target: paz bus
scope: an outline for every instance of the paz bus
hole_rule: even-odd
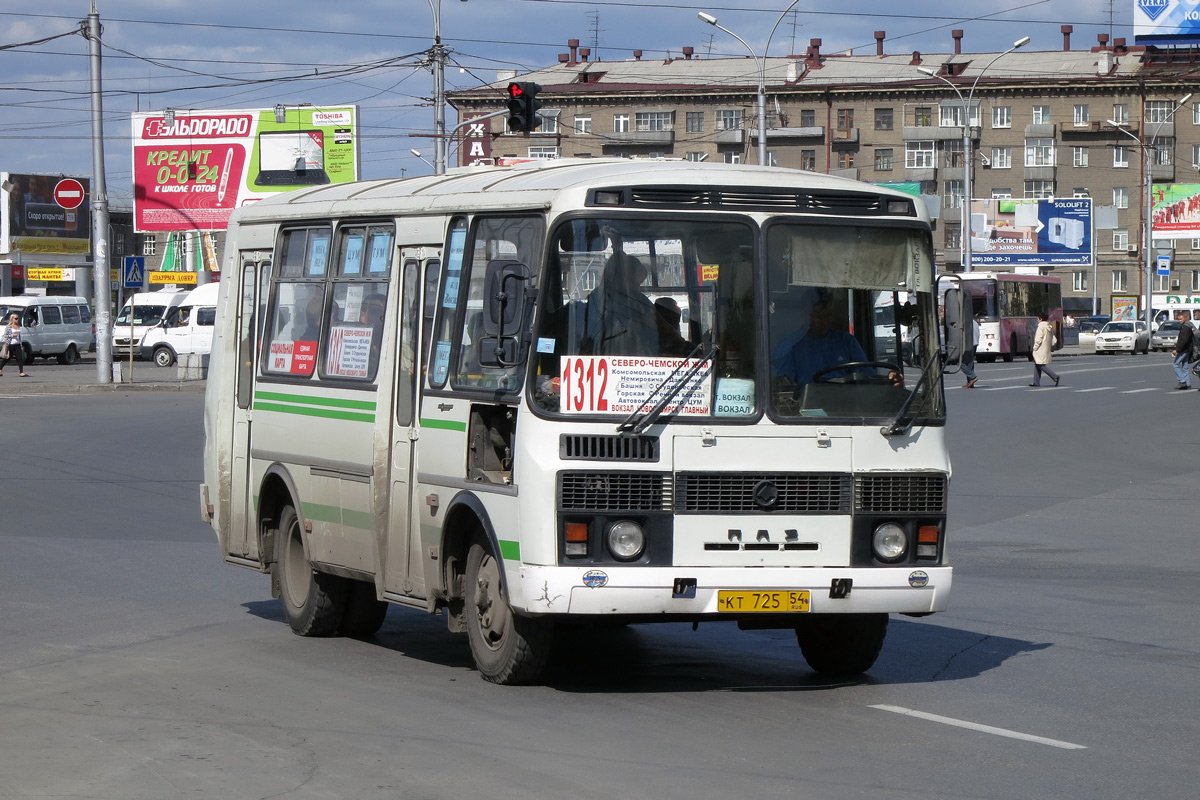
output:
[[[495,683],[535,682],[543,675],[557,628],[581,622],[725,621],[747,629],[794,629],[802,656],[818,673],[855,674],[872,666],[885,640],[889,613],[923,616],[946,609],[952,580],[946,549],[948,459],[941,354],[927,343],[910,367],[895,358],[900,330],[880,331],[875,322],[881,298],[907,293],[926,331],[937,320],[930,225],[923,205],[911,196],[857,182],[786,169],[676,162],[588,159],[454,169],[444,175],[302,188],[237,210],[230,222],[206,397],[202,507],[226,562],[267,574],[293,631],[304,636],[371,635],[392,604],[443,615],[450,631],[464,633],[480,676]]]
[[[1061,349],[1063,318],[1061,278],[1046,275],[984,272],[970,272],[942,277],[943,285],[959,285],[964,293],[970,296],[972,316],[978,316],[980,329],[977,357],[980,361],[993,362],[999,357],[1006,362],[1011,362],[1015,356],[1033,357],[1033,343],[1040,313],[1045,313],[1049,322],[1054,326],[1058,343],[1055,349]]]

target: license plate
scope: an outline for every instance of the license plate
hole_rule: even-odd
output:
[[[788,613],[808,612],[810,608],[810,591],[780,591],[776,590],[756,591],[731,591],[723,590],[718,592],[718,611],[725,613],[745,613],[749,612]]]

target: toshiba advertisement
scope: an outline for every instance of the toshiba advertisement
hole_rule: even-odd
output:
[[[133,114],[134,225],[138,232],[226,228],[232,210],[276,193],[313,185],[350,182],[358,179],[357,105],[333,108],[299,107],[241,110],[178,110],[163,112],[137,112]]]

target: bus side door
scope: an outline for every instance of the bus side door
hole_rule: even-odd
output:
[[[271,272],[270,253],[255,251],[244,251],[239,254],[240,273],[238,277],[237,291],[236,354],[235,380],[236,398],[233,409],[233,426],[231,492],[231,519],[228,547],[230,555],[262,562],[264,554],[258,553],[257,525],[253,508],[253,492],[249,473],[253,395],[266,301]]]

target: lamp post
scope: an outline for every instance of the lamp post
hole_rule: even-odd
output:
[[[1156,142],[1164,124],[1172,119],[1176,112],[1185,105],[1193,95],[1188,93],[1175,103],[1172,109],[1163,119],[1158,122],[1153,134],[1147,142],[1125,128],[1122,123],[1109,119],[1106,123],[1137,142],[1142,151],[1143,169],[1144,221],[1143,241],[1145,300],[1144,306],[1148,330],[1152,325],[1152,280],[1153,276],[1152,227],[1152,170],[1151,151],[1156,151]]]
[[[984,73],[1000,58],[1022,47],[1030,41],[1030,37],[1026,36],[1018,40],[1007,50],[994,57],[977,75],[966,98],[956,85],[943,76],[926,67],[916,67],[919,72],[942,81],[948,85],[959,98],[961,106],[963,136],[962,140],[964,172],[961,217],[960,245],[962,256],[962,268],[964,272],[972,272],[972,249],[970,219],[970,208],[972,196],[972,144],[970,127],[971,106],[976,88]]]
[[[758,163],[763,166],[767,165],[766,136],[766,124],[765,71],[767,54],[771,40],[777,28],[787,14],[800,0],[792,0],[779,16],[771,30],[765,44],[762,58],[758,57],[751,46],[743,39],[735,33],[719,24],[716,16],[703,12],[699,12],[698,17],[701,21],[714,26],[738,40],[748,49],[758,68],[757,107],[758,124],[757,128],[758,136]]]

